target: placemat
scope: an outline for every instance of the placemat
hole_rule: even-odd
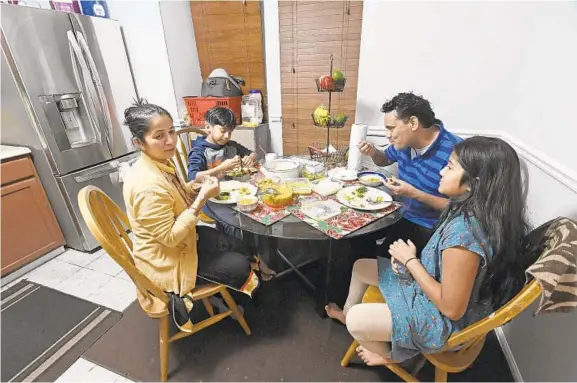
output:
[[[235,207],[234,209],[258,222],[267,226],[271,225],[280,220],[292,214],[288,208],[284,209],[272,209],[262,201],[260,201],[256,209],[249,213],[240,211],[239,207]]]
[[[292,214],[308,224],[335,239],[339,239],[397,210],[401,205],[397,203],[393,203],[388,207],[382,210],[373,212],[365,211],[359,211],[343,206],[342,213],[325,221],[317,221],[307,216],[300,210],[300,206],[304,203],[316,200],[326,200],[331,199],[338,202],[334,196],[324,197],[315,194],[305,198],[301,198],[297,201],[297,205],[290,208]]]

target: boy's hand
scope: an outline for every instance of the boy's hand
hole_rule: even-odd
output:
[[[238,155],[234,157],[234,158],[223,161],[221,165],[220,165],[222,170],[225,171],[229,171],[233,170],[238,167],[240,167],[241,160],[239,156]]]
[[[252,154],[248,156],[245,156],[242,160],[243,166],[249,168],[254,168],[256,165],[256,159],[254,155]]]

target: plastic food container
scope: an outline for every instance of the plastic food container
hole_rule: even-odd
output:
[[[291,179],[287,179],[286,182],[291,187],[294,194],[305,195],[311,194],[313,189],[313,186],[311,182],[306,178],[293,178]]]
[[[314,164],[306,164],[304,167],[302,172],[304,177],[311,181],[317,180],[325,177],[325,168],[324,164],[320,163],[316,163]]]

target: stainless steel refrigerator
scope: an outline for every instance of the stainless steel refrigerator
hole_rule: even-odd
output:
[[[66,240],[68,246],[80,250],[92,250],[99,246],[82,219],[76,198],[80,189],[87,185],[94,185],[102,189],[120,206],[124,208],[119,168],[123,162],[133,162],[137,156],[127,127],[123,126],[123,113],[137,95],[120,24],[112,20],[69,13],[5,4],[1,4],[1,140],[3,144],[25,146],[32,149],[34,162]]]

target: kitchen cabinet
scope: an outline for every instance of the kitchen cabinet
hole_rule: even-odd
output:
[[[64,245],[64,238],[35,169],[30,154],[3,159],[0,166],[1,176],[1,260],[1,276],[5,275]],[[5,152],[3,146],[1,151]]]

